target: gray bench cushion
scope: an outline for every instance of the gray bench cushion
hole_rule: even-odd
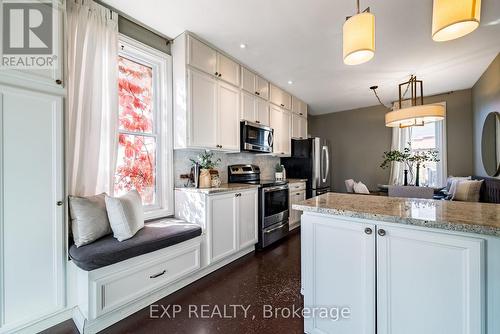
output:
[[[198,225],[183,222],[170,219],[164,219],[148,223],[130,239],[120,242],[111,235],[106,236],[90,244],[79,247],[72,245],[69,250],[69,255],[76,265],[84,270],[89,271],[119,262],[137,256],[151,252],[183,242],[201,235],[202,231]]]

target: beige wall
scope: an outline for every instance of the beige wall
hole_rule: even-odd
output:
[[[331,173],[332,187],[334,191],[345,192],[344,180],[350,178],[364,182],[370,190],[375,190],[378,184],[387,184],[389,177],[389,170],[383,170],[379,167],[381,162],[383,152],[390,149],[392,132],[390,128],[385,127],[384,117],[387,110],[380,105],[358,109],[309,117],[309,133],[314,136],[323,137],[330,141],[332,149]],[[446,102],[447,109],[448,175],[471,175],[473,170],[472,155],[472,110],[471,89],[433,96],[425,98],[425,103]]]
[[[483,125],[487,115],[491,112],[500,112],[500,54],[499,54],[472,88],[473,116],[473,146],[474,168],[474,174],[481,176],[488,176],[483,166],[481,152],[481,142]]]

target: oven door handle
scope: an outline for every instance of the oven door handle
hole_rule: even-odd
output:
[[[287,190],[288,188],[288,186],[286,185],[284,186],[280,186],[264,188],[263,191],[266,192],[270,192],[283,190]]]
[[[269,230],[264,231],[264,233],[268,234],[273,232],[284,227],[286,224],[287,226],[287,222],[284,223],[277,227],[273,228]]]

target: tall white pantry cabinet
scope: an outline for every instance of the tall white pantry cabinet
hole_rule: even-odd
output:
[[[66,245],[64,171],[64,100],[65,94],[62,61],[55,70],[0,70],[0,333],[8,333],[20,330],[35,332],[42,330],[68,317],[66,303]],[[61,20],[54,32],[54,43],[57,59],[62,60],[63,29]],[[62,5],[55,12],[61,18],[65,14]]]

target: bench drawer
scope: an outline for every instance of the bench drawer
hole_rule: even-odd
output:
[[[136,267],[121,271],[99,279],[95,280],[95,303],[96,316],[100,316],[136,299],[140,298],[146,294],[184,277],[200,268],[200,247],[198,243],[178,250],[159,259],[148,262]]]

